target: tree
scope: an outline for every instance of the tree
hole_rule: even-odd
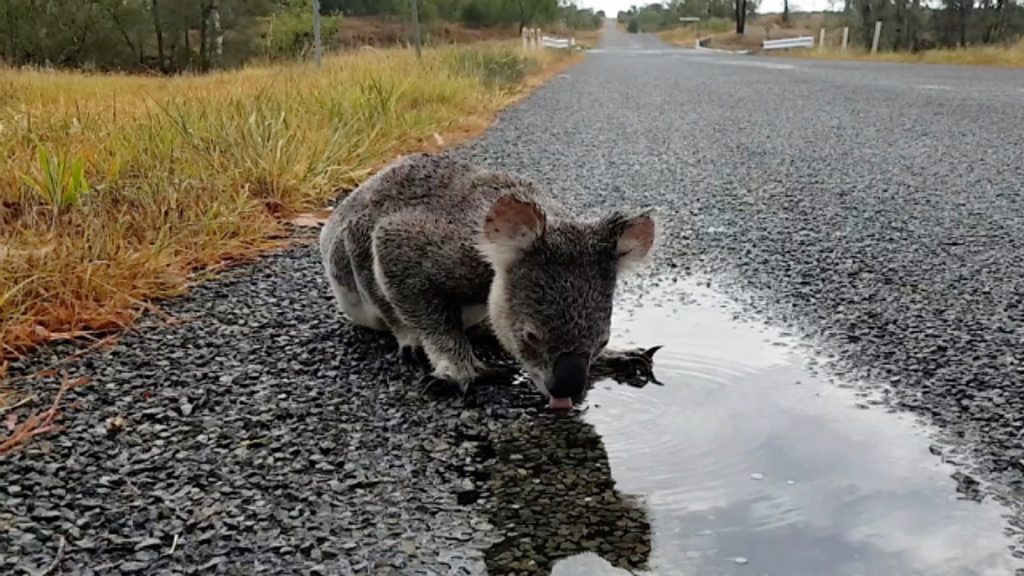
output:
[[[226,31],[252,29],[255,25],[254,17],[266,14],[274,7],[269,0],[22,0],[14,2],[6,0],[0,3],[0,58],[11,63],[127,70],[152,69],[171,74],[192,66],[194,56],[203,64],[214,54],[230,56],[230,63],[242,62],[251,55],[256,34],[238,33],[230,43],[225,43]],[[198,30],[203,38],[198,53],[192,47],[189,36]]]
[[[748,9],[747,0],[734,0],[735,14],[734,16],[736,25],[735,29],[737,34],[742,35],[745,33],[745,25]]]
[[[516,15],[520,35],[525,27],[543,21],[549,21],[557,15],[558,5],[557,0],[505,0]]]
[[[961,47],[967,47],[967,34],[968,24],[974,4],[973,0],[951,0],[948,4],[952,10],[955,10],[956,15],[959,43]]]

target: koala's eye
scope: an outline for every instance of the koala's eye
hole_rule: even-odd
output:
[[[603,350],[608,345],[609,341],[609,337],[605,336],[600,342],[599,346],[599,350]]]

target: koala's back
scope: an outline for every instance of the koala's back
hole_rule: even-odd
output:
[[[376,174],[344,199],[335,212],[343,221],[352,223],[361,222],[368,224],[380,221],[396,213],[412,211],[459,217],[475,211],[482,199],[474,196],[470,182],[477,171],[469,164],[444,156],[417,154],[400,158]],[[463,208],[455,213],[451,209],[457,206]]]
[[[363,301],[375,302],[386,307],[384,291],[379,289],[375,266],[374,237],[399,231],[409,250],[389,254],[384,265],[390,269],[408,268],[408,274],[429,274],[434,285],[440,285],[451,298],[464,302],[485,302],[492,271],[476,247],[486,213],[500,196],[510,193],[543,206],[552,215],[561,214],[561,208],[529,181],[514,174],[486,170],[444,154],[415,154],[399,158],[366,181],[338,204],[321,233],[321,248],[330,276],[342,291],[359,295]],[[427,251],[419,249],[427,245],[435,247]]]
[[[398,213],[413,213],[438,217],[445,224],[464,231],[467,239],[475,236],[488,209],[500,195],[510,192],[553,208],[550,201],[531,183],[515,175],[485,170],[443,154],[414,154],[400,158],[379,172],[342,201],[335,213],[345,222],[378,222]]]

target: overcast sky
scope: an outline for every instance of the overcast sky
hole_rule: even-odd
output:
[[[632,5],[644,5],[652,2],[641,0],[576,0],[577,4],[584,8],[593,8],[597,10],[604,10],[609,16],[613,16],[621,10],[626,10]],[[820,10],[828,8],[829,4],[828,0],[790,0],[790,10]],[[761,0],[760,12],[780,12],[782,8],[782,0]],[[837,6],[842,4],[837,2]]]

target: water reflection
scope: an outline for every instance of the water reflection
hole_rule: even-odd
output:
[[[659,574],[712,575],[743,574],[799,576],[891,575],[896,576],[1010,575],[1023,564],[1010,556],[1002,508],[991,502],[976,503],[958,498],[952,467],[930,453],[927,433],[911,419],[879,409],[860,409],[854,392],[824,382],[803,367],[805,359],[782,334],[765,326],[737,321],[727,301],[694,283],[646,293],[643,307],[624,310],[614,321],[619,346],[666,344],[656,358],[656,372],[664,387],[635,388],[603,384],[590,393],[585,423],[549,420],[523,422],[508,454],[546,445],[551,447],[536,464],[505,460],[506,500],[522,505],[503,520],[519,524],[519,537],[550,547],[550,534],[581,534],[552,558],[545,547],[533,546],[530,558],[539,565],[560,558],[555,574],[618,574],[615,568]],[[596,550],[607,562],[585,553],[594,530],[631,532],[644,553],[642,562]],[[651,525],[632,501],[619,496],[607,504],[607,515],[617,521],[594,521],[602,508],[584,500],[601,494],[587,478],[609,487],[613,476],[618,491],[644,496]],[[680,302],[677,295],[684,289],[697,297],[696,302]],[[574,513],[566,528],[552,519]],[[564,477],[570,479],[565,498],[557,487]],[[596,464],[587,455],[601,451]],[[558,446],[573,455],[564,460]],[[590,448],[572,450],[578,441]]]
[[[495,434],[496,462],[492,469],[493,511],[491,523],[505,531],[505,538],[486,552],[486,562],[489,574],[548,574],[557,561],[568,558],[575,564],[580,557],[599,566],[631,572],[646,569],[651,549],[651,533],[646,511],[641,502],[616,490],[604,445],[593,426],[577,417],[537,415],[522,417]],[[567,573],[564,567],[557,574]]]

